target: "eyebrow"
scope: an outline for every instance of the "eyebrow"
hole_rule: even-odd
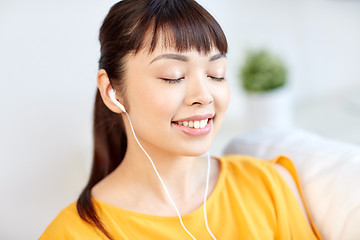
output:
[[[154,58],[150,63],[151,64],[156,61],[157,61],[161,59],[170,59],[186,62],[190,61],[188,60],[190,59],[186,56],[179,54],[163,54]],[[221,58],[226,58],[226,56],[227,55],[220,53],[215,55],[211,57],[210,56],[209,62],[214,61]]]
[[[217,54],[213,56],[208,60],[210,61],[214,61],[221,58],[226,58],[226,54],[218,53],[220,54]]]
[[[172,59],[181,61],[186,62],[190,61],[189,60],[188,57],[185,56],[180,54],[164,54],[160,55],[154,58],[150,63],[151,64],[156,61],[160,60],[161,59]]]

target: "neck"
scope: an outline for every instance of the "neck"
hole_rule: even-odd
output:
[[[137,137],[130,133],[129,127],[127,127],[128,144],[127,151],[122,163],[113,173],[115,182],[126,184],[127,188],[126,195],[132,196],[140,202],[156,203],[162,207],[168,215],[169,211],[174,212],[173,206],[168,205],[176,205],[178,209],[183,209],[182,213],[187,213],[192,211],[201,205],[203,201],[203,195],[205,192],[207,172],[207,161],[203,158],[189,157],[177,155],[173,152],[167,152],[156,147],[153,143],[137,141]],[[131,122],[129,122],[132,131],[133,131]],[[136,209],[144,207],[140,205]],[[145,208],[145,213],[149,210]]]
[[[158,151],[149,148],[144,144],[144,148],[152,160],[158,173],[161,177],[175,202],[185,202],[192,198],[195,193],[199,191],[204,185],[206,178],[207,162],[205,158],[180,156],[170,154],[162,151]],[[168,202],[168,198],[164,189],[149,159],[136,143],[134,144],[129,144],[128,147],[127,152],[122,163],[119,168],[119,172],[122,172],[123,176],[131,177],[132,180],[149,189],[164,202]]]

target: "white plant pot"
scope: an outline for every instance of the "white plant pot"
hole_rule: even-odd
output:
[[[258,128],[267,126],[281,128],[289,128],[293,127],[293,99],[291,90],[287,87],[280,88],[262,93],[247,93],[247,116],[246,114],[247,122],[247,129],[252,130]]]

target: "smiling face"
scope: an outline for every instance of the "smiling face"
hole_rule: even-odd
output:
[[[137,136],[140,141],[147,150],[165,152],[176,155],[187,156],[197,156],[206,152],[210,147],[211,143],[221,124],[229,102],[230,94],[228,84],[225,77],[226,65],[226,56],[214,49],[206,54],[202,54],[195,50],[180,53],[174,49],[158,47],[150,53],[146,48],[135,54],[130,55],[126,64],[125,82],[126,88],[126,105]]]

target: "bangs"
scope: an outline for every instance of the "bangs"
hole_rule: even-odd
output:
[[[194,1],[186,0],[152,0],[147,6],[143,16],[133,30],[137,33],[131,35],[136,36],[131,42],[136,44],[135,48],[135,52],[137,52],[150,44],[150,53],[154,50],[160,40],[165,48],[173,48],[180,52],[194,50],[207,54],[213,47],[223,54],[227,54],[227,41],[225,35],[217,21],[202,7]],[[151,32],[150,41],[145,44],[145,37],[147,32]]]

